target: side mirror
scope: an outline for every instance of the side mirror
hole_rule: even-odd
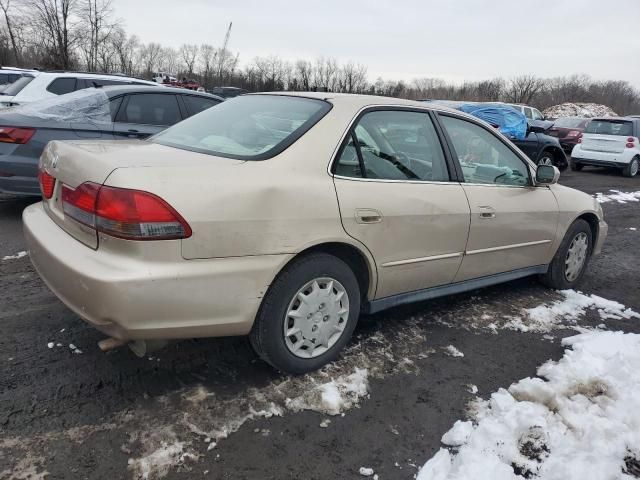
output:
[[[536,170],[536,183],[545,185],[556,184],[560,177],[560,172],[558,168],[554,166],[548,165],[539,165]]]

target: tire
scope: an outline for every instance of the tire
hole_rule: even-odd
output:
[[[554,157],[553,154],[547,151],[544,151],[541,156],[538,160],[537,164],[540,165],[551,165],[551,166],[555,165],[554,161]]]
[[[587,267],[589,261],[593,250],[593,233],[589,224],[584,220],[578,218],[569,228],[563,240],[549,266],[547,273],[540,276],[542,283],[550,288],[561,290],[574,288],[579,284]],[[582,239],[585,243],[584,257],[577,272],[575,268],[569,269],[569,252],[572,247],[579,245],[573,243],[579,239],[582,245]]]
[[[265,361],[280,371],[293,374],[302,374],[315,370],[336,359],[341,351],[348,342],[355,328],[360,312],[361,295],[358,282],[354,273],[346,263],[334,256],[323,253],[316,253],[299,258],[287,266],[273,282],[263,300],[250,335],[251,344],[258,355]],[[308,289],[311,300],[304,302],[298,301],[300,292],[304,287]],[[286,329],[298,331],[290,336],[285,335]],[[312,336],[324,334],[325,342]],[[302,310],[301,316],[293,316],[288,314]],[[328,307],[321,303],[323,298],[327,298]],[[333,281],[333,287],[329,288],[329,280]],[[349,313],[339,313],[346,308]],[[341,333],[331,329],[341,329]],[[317,289],[314,285],[325,288]],[[314,328],[317,333],[311,333]],[[343,295],[339,296],[341,290]]]
[[[583,167],[584,166],[580,164],[575,162],[572,160],[570,163],[570,167],[572,171],[582,171]]]
[[[632,177],[636,175],[637,175],[640,166],[640,162],[638,158],[639,157],[634,157],[631,161],[627,166],[623,168],[622,172],[623,176],[628,177]]]

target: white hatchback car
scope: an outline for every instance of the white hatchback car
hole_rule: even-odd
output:
[[[88,88],[112,85],[141,85],[158,86],[157,83],[126,76],[77,72],[41,72],[36,71],[26,73],[3,91],[0,97],[0,108],[4,108],[29,103]]]
[[[624,176],[632,177],[638,174],[640,163],[640,118],[626,117],[609,117],[605,118],[595,118],[590,121],[577,145],[572,149],[571,170],[580,171],[585,166],[615,167],[621,169]]]

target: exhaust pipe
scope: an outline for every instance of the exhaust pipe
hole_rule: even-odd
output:
[[[99,348],[104,352],[106,352],[122,346],[128,342],[125,340],[121,340],[113,337],[109,337],[98,342]]]

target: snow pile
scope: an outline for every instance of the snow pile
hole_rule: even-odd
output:
[[[22,258],[28,255],[28,252],[24,251],[21,251],[14,255],[11,255],[5,256],[1,259],[4,261],[9,260],[13,260]]]
[[[287,408],[294,411],[309,410],[330,415],[337,415],[346,411],[357,405],[361,398],[365,397],[368,393],[368,373],[367,369],[356,368],[354,372],[347,376],[341,376],[328,382],[319,385],[313,388],[294,399],[287,399],[286,404]]]
[[[623,192],[616,190],[610,190],[610,194],[596,193],[595,196],[596,200],[600,203],[605,203],[614,201],[620,204],[624,204],[630,202],[640,202],[640,191],[632,192]]]
[[[148,449],[142,457],[135,459],[131,457],[128,461],[128,467],[134,474],[134,478],[145,480],[158,478],[164,476],[169,472],[170,468],[176,465],[183,465],[187,459],[194,460],[198,460],[198,455],[185,452],[185,443],[177,440],[175,433],[169,429],[163,429],[161,433],[157,432],[138,438],[135,434],[132,438],[140,440],[144,445],[154,445],[154,448]]]
[[[575,117],[583,117],[587,118],[600,117],[614,117],[619,115],[606,105],[604,105],[593,103],[572,103],[568,102],[550,107],[543,111],[544,116],[548,118]]]
[[[461,446],[455,455],[443,448],[420,469],[417,480],[452,480],[477,479],[480,471],[482,477],[494,480],[515,480],[525,478],[576,480],[614,478],[618,479],[633,478],[624,473],[627,467],[640,459],[640,374],[640,335],[601,331],[586,333],[564,339],[563,344],[572,347],[559,362],[548,362],[538,369],[539,377],[523,379],[506,390],[502,388],[488,399],[477,403],[472,426],[467,422],[458,422],[443,438],[443,442]]]
[[[522,331],[547,332],[564,321],[575,322],[589,309],[596,309],[602,320],[615,319],[630,319],[635,318],[640,319],[640,314],[615,301],[605,299],[596,295],[588,295],[572,290],[559,291],[565,298],[548,305],[542,305],[524,310],[529,318],[529,323],[525,324],[512,321],[511,326],[515,329]]]

